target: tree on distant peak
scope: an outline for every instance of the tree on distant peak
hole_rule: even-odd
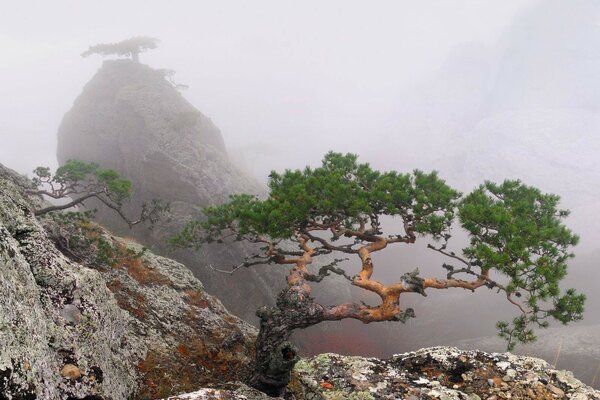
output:
[[[269,195],[265,200],[246,194],[234,195],[228,203],[203,209],[206,218],[190,222],[173,241],[177,246],[196,247],[210,242],[244,241],[256,244],[256,253],[248,255],[234,270],[259,264],[273,264],[288,268],[287,287],[278,295],[275,306],[259,308],[260,329],[249,384],[270,395],[281,395],[290,381],[291,371],[298,358],[296,349],[288,340],[293,331],[328,321],[355,319],[366,323],[386,321],[404,321],[415,316],[413,309],[401,306],[400,298],[412,294],[426,295],[431,290],[463,289],[471,292],[488,289],[502,294],[518,313],[512,321],[498,321],[499,336],[507,340],[509,350],[517,343],[535,341],[534,327],[547,327],[550,318],[565,323],[582,319],[584,296],[571,289],[562,292],[558,284],[566,276],[567,262],[572,256],[571,249],[579,239],[562,222],[569,212],[558,208],[559,197],[509,179],[500,184],[486,182],[465,196],[447,185],[436,173],[379,171],[358,162],[356,155],[329,152],[324,158],[321,167],[270,173]],[[447,262],[441,264],[444,277],[421,276],[418,269],[399,265],[397,282],[386,284],[376,279],[373,254],[391,247],[402,247],[425,242],[431,251],[444,256]],[[312,285],[332,274],[338,274],[354,286],[376,294],[381,301],[377,304],[355,302],[332,305],[321,304],[312,297]],[[344,258],[330,259],[316,268],[308,268],[322,256],[335,254],[356,260],[359,272],[353,275],[338,265]],[[451,249],[451,229],[458,226],[469,236],[469,244],[462,248]],[[395,218],[396,226],[384,227],[381,220]]]
[[[86,51],[81,54],[82,57],[86,57],[95,54],[106,56],[113,55],[130,57],[134,62],[139,62],[139,53],[156,48],[159,40],[155,38],[144,36],[138,36],[115,43],[102,43],[91,46]]]

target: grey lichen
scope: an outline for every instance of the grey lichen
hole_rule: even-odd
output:
[[[199,388],[206,384],[234,378],[249,361],[256,330],[228,313],[220,302],[206,293],[201,283],[181,264],[146,251],[139,244],[113,236],[100,227],[88,233],[99,237],[117,252],[100,263],[94,253],[97,241],[74,240],[81,233],[81,226],[71,221],[57,230],[58,219],[37,220],[31,211],[40,200],[28,197],[22,192],[28,181],[0,165],[0,295],[3,299],[0,306],[0,398],[27,398],[32,396],[50,400],[87,397],[113,399],[155,398]],[[70,251],[63,253],[57,248],[57,242],[71,244]]]

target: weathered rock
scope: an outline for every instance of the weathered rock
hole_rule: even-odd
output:
[[[270,400],[274,399],[258,391],[240,383],[226,384],[221,388],[206,388],[190,393],[169,397],[168,400]]]
[[[389,359],[382,359],[323,354],[300,362],[296,365],[295,374],[291,387],[298,399],[386,399],[409,398],[428,399],[463,400],[488,399],[494,398],[531,399],[581,398],[600,399],[600,393],[581,383],[571,376],[565,380],[565,374],[554,370],[543,360],[506,353],[486,353],[478,351],[463,351],[450,347],[435,347],[393,356]],[[531,376],[536,375],[543,384]],[[463,379],[467,374],[470,379]]]
[[[221,302],[206,293],[202,285],[185,266],[145,250],[137,243],[110,235],[100,227],[75,221],[48,218],[39,220],[33,216],[32,209],[40,206],[37,200],[25,197],[21,188],[29,182],[0,165],[0,296],[3,300],[0,305],[0,398],[29,398],[34,395],[41,399],[90,398],[122,399],[131,398],[157,398],[198,389],[206,385],[241,378],[252,354],[255,329],[227,312]],[[102,253],[98,251],[100,240],[104,244]]]
[[[45,399],[109,395],[116,399],[123,399],[131,395],[137,387],[137,374],[133,367],[145,353],[143,342],[132,333],[130,317],[120,308],[98,272],[66,260],[47,237],[44,229],[31,212],[32,204],[22,194],[20,186],[28,183],[0,165],[0,296],[3,300],[0,305],[0,392],[9,398],[33,396]],[[81,322],[75,326],[69,325],[62,315],[63,305],[72,303],[74,299],[80,299]],[[60,373],[66,363],[76,365],[84,377],[81,382],[73,382],[62,377]],[[103,382],[90,382],[84,379],[92,370],[101,371]]]

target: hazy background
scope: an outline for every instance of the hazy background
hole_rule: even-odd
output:
[[[121,40],[136,35],[154,36],[162,40],[158,49],[142,55],[141,61],[157,68],[169,68],[177,71],[175,80],[190,86],[185,96],[220,127],[230,148],[251,151],[246,157],[256,175],[263,178],[271,167],[295,167],[318,161],[326,149],[375,151],[384,145],[368,138],[382,138],[404,130],[402,122],[393,117],[404,107],[406,90],[415,91],[415,85],[429,81],[457,46],[470,41],[495,47],[519,14],[536,2],[522,0],[490,2],[472,1],[429,1],[425,2],[291,1],[106,1],[100,2],[62,1],[4,1],[0,18],[0,85],[2,92],[0,103],[1,160],[19,170],[27,171],[39,163],[54,164],[55,133],[61,118],[102,62],[98,57],[82,58],[78,55],[91,44]]]
[[[10,2],[3,0],[0,15],[0,162],[25,174],[38,165],[56,166],[56,131],[62,117],[101,64],[100,57],[81,58],[79,54],[93,43],[117,41],[140,34],[160,38],[159,48],[141,55],[141,63],[176,70],[175,81],[190,86],[183,95],[220,127],[233,160],[264,183],[269,170],[316,165],[327,150],[355,152],[378,168],[409,170],[416,167],[426,170],[437,169],[450,184],[466,192],[485,179],[517,178],[563,196],[563,205],[573,211],[568,223],[583,238],[568,282],[585,290],[589,297],[585,324],[600,323],[599,269],[600,147],[600,2],[592,0],[436,1],[196,1]],[[395,250],[379,260],[384,265],[395,264],[402,253]],[[401,260],[412,266],[424,257],[416,250]],[[478,325],[477,319],[469,319],[465,324]],[[452,299],[465,294],[454,292]]]

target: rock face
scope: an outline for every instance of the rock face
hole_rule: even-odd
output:
[[[58,132],[58,158],[61,163],[74,157],[107,165],[125,173],[139,187],[137,195],[143,198],[148,195],[165,194],[166,201],[198,204],[213,204],[226,200],[229,194],[240,191],[258,192],[257,186],[229,162],[222,137],[216,126],[182,97],[178,91],[164,78],[164,72],[129,60],[108,60],[87,85],[63,120]]]
[[[98,221],[116,231],[134,237],[157,251],[165,250],[165,241],[178,231],[188,219],[199,214],[201,207],[225,202],[232,193],[259,193],[263,191],[252,179],[234,167],[229,160],[220,131],[210,120],[185,100],[166,78],[164,72],[129,60],[108,60],[87,85],[63,120],[58,131],[58,159],[61,164],[70,159],[79,159],[115,169],[132,182],[135,190],[128,212],[135,213],[140,203],[156,198],[170,202],[172,215],[170,220],[151,232],[141,227],[129,231],[113,213],[100,210],[96,216]],[[241,271],[233,276],[215,272],[209,265],[225,268],[238,264],[249,249],[241,246],[208,246],[199,251],[179,251],[168,255],[187,265],[204,283],[208,292],[217,295],[232,312],[249,320],[255,319],[254,312],[259,306],[271,303],[284,282],[281,272],[258,268]]]
[[[22,187],[27,187],[28,181],[0,165],[0,295],[3,300],[0,304],[0,399],[52,399],[81,398],[96,399],[157,398],[198,389],[207,384],[240,378],[251,356],[255,330],[227,312],[220,302],[206,293],[201,283],[182,264],[153,254],[134,242],[112,236],[98,226],[80,221],[61,218],[37,220],[31,210],[40,206],[39,201],[25,197]]]

